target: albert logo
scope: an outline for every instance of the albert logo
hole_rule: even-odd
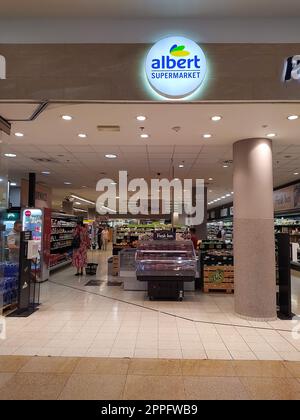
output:
[[[288,58],[287,59],[285,63],[284,76],[284,81],[299,80],[300,80],[300,55],[295,55]]]
[[[161,95],[168,98],[179,99],[184,98],[197,90],[203,82],[206,75],[207,67],[206,58],[202,50],[198,44],[191,40],[183,37],[168,37],[156,43],[150,50],[146,59],[145,68],[148,81],[152,88]]]
[[[6,60],[4,56],[0,55],[0,79],[6,79]]]
[[[176,57],[184,57],[190,55],[190,52],[185,50],[185,46],[183,45],[179,46],[176,44],[175,44],[171,47],[170,52],[170,54]]]

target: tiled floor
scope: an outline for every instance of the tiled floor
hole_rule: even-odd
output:
[[[109,286],[105,283],[99,286],[85,287],[88,279],[75,277],[73,268],[68,268],[51,276],[51,281],[42,285],[42,304],[39,310],[28,318],[6,318],[7,332],[5,340],[0,340],[0,355],[59,356],[90,357],[185,359],[260,360],[277,360],[300,361],[300,323],[289,321],[280,321],[265,323],[255,323],[242,320],[233,313],[233,296],[187,292],[184,302],[150,302],[144,292],[126,292],[119,287]],[[294,292],[293,297],[294,310],[300,313],[300,277],[293,281]],[[106,260],[107,256],[103,252],[100,258],[100,268],[97,278],[107,281]],[[297,328],[298,334],[292,333],[293,328]]]
[[[117,359],[9,356],[0,356],[0,400],[19,399],[67,399],[71,400],[82,399],[108,400],[113,399],[136,400],[140,399],[147,400],[208,400],[247,400],[252,399],[285,400],[300,400],[300,363],[290,362],[270,362],[216,361],[133,359]]]

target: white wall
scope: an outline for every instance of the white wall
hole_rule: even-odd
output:
[[[132,20],[64,19],[0,19],[0,43],[151,43],[165,36],[174,34],[188,36],[196,41],[206,43],[300,43],[300,18],[275,19],[225,19],[203,20],[192,19],[170,20],[157,19],[143,20]]]

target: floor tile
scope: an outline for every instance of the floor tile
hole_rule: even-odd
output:
[[[0,373],[0,394],[1,392],[1,388],[4,387],[5,387],[6,383],[10,381],[8,380],[11,380],[14,375],[14,373]]]
[[[133,357],[134,353],[134,348],[124,348],[126,349],[118,348],[112,348],[111,352],[109,356],[109,357],[120,358],[126,357],[129,358]]]
[[[292,376],[288,369],[285,367],[284,363],[275,361],[274,362],[270,361],[265,362],[263,361],[254,361],[244,362],[234,361],[234,368],[237,376],[242,377],[255,377],[278,378],[287,378]]]
[[[250,351],[234,351],[230,350],[230,353],[233,359],[236,360],[242,360],[246,361],[257,360],[257,359],[254,353]]]
[[[158,356],[159,358],[163,358],[172,359],[170,358],[181,359],[182,357],[182,353],[181,349],[160,349],[159,347],[158,352]]]
[[[78,362],[75,368],[74,373],[79,374],[87,374],[108,375],[126,375],[128,371],[130,361],[127,359],[98,358],[81,358]]]
[[[185,389],[186,399],[195,400],[247,400],[251,399],[249,394],[243,386],[239,378],[235,377],[226,377],[228,378],[220,377],[184,377],[184,383]]]
[[[0,400],[52,400],[57,399],[59,395],[66,383],[69,375],[63,374],[35,373],[16,373],[11,379],[7,381],[4,387],[2,387],[0,394]]]
[[[181,400],[184,395],[184,386],[182,377],[172,376],[155,376],[133,375],[128,375],[125,387],[124,394],[124,400]]]
[[[233,377],[237,376],[235,371],[233,362],[229,361],[223,361],[201,360],[181,360],[182,374],[185,376],[193,376],[216,377]]]
[[[137,358],[157,358],[158,356],[158,349],[156,348],[136,348],[134,353],[134,357]]]
[[[58,357],[32,357],[20,370],[20,372],[25,373],[58,373],[71,374],[74,370],[78,362],[78,358]]]
[[[271,361],[282,360],[281,356],[278,353],[269,351],[266,352],[262,351],[263,352],[258,351],[254,351],[254,353],[256,356],[258,360],[260,360]]]
[[[231,360],[232,358],[231,354],[226,350],[209,350],[205,348],[205,350],[209,359],[216,360]]]
[[[19,371],[30,359],[30,357],[24,356],[0,356],[0,372],[3,373],[8,373],[10,372],[15,373]]]
[[[294,377],[299,378],[300,378],[300,363],[294,362],[284,362],[284,366],[289,370]]]
[[[267,400],[300,400],[300,383],[296,379],[274,378],[256,378],[246,377],[241,379],[242,383],[249,392],[254,399]]]
[[[190,359],[203,360],[207,359],[207,355],[205,351],[204,350],[190,349],[182,349],[183,360],[184,359]]]
[[[154,360],[144,359],[140,360],[136,359],[132,359],[130,362],[128,374],[135,375],[170,376],[180,376],[182,372],[181,371],[181,365],[179,360]]]
[[[119,400],[122,396],[126,380],[126,376],[120,375],[108,375],[86,374],[73,374],[68,380],[64,388],[59,397],[62,400]]]

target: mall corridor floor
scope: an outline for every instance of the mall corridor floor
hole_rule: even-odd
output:
[[[32,399],[39,400],[53,399],[72,400],[214,400],[300,400],[300,363],[291,362],[231,361],[215,361],[138,359],[120,358],[113,359],[101,358],[30,357],[18,356],[0,356],[0,400]]]
[[[52,275],[49,282],[42,284],[40,309],[27,318],[10,317],[6,318],[6,336],[0,340],[0,355],[30,356],[97,357],[114,358],[224,360],[300,361],[299,321],[250,322],[237,317],[234,312],[234,300],[233,296],[187,292],[183,302],[158,301],[150,302],[145,292],[125,292],[121,286],[107,286],[107,253],[100,253],[98,274],[91,279],[100,281],[98,286],[86,286],[91,277],[75,277],[73,267],[67,268]],[[293,299],[295,308],[299,314],[299,293],[295,291]],[[299,289],[300,279],[296,277],[295,283]]]

